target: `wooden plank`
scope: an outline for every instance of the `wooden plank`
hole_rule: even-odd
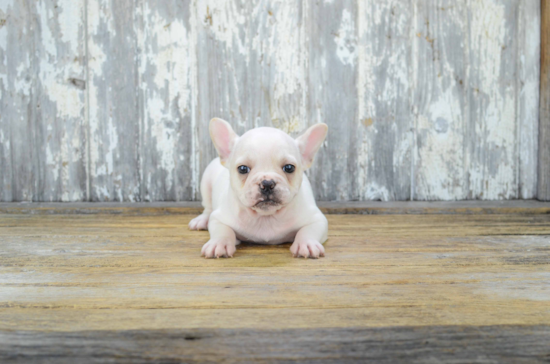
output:
[[[269,246],[241,244],[234,259],[207,260],[199,256],[200,247],[208,238],[208,232],[189,231],[186,225],[192,215],[136,216],[106,214],[53,216],[1,214],[0,223],[0,361],[17,362],[40,361],[70,362],[151,361],[168,362],[241,361],[358,362],[366,359],[395,361],[541,362],[548,357],[550,334],[549,250],[550,214],[528,215],[328,215],[329,229],[326,257],[318,260],[292,259],[287,245]],[[533,201],[521,204],[549,205]]]
[[[148,215],[171,214],[194,214],[198,215],[202,213],[203,208],[200,202],[152,202],[148,203],[35,203],[31,204],[25,203],[0,203],[0,214],[99,214]]]
[[[409,74],[413,56],[410,46],[410,33],[413,16],[410,1],[381,2],[372,0],[358,2],[357,20],[358,38],[358,76],[357,80],[358,100],[358,140],[359,148],[356,169],[359,200],[411,200],[411,180],[412,134],[410,88],[414,86],[410,84]]]
[[[280,2],[275,2],[260,0],[251,1],[233,0],[229,1],[213,0],[200,1],[196,6],[197,58],[198,73],[197,98],[197,134],[200,163],[195,173],[201,175],[207,165],[216,155],[208,130],[208,122],[213,117],[220,117],[230,122],[239,135],[257,126],[275,126],[295,135],[306,127],[305,95],[307,88],[305,81],[305,69],[306,59],[302,52],[305,39],[302,29],[302,1],[295,0]]]
[[[138,28],[137,39],[140,50],[139,81],[142,109],[140,117],[142,126],[140,131],[141,145],[140,155],[141,167],[141,201],[168,201],[194,200],[199,181],[193,179],[193,147],[193,109],[195,105],[193,97],[196,88],[194,54],[195,50],[190,27],[190,12],[192,11],[190,3],[173,0],[154,1],[144,0],[138,10]]]
[[[517,89],[518,106],[517,121],[518,131],[517,148],[519,155],[519,169],[517,173],[519,177],[518,198],[529,199],[537,197],[537,174],[539,121],[540,79],[540,49],[541,43],[540,39],[541,25],[541,1],[537,0],[519,1],[519,6],[517,37],[518,51],[519,56],[517,60]]]
[[[469,188],[468,199],[502,199],[517,198],[519,180],[517,150],[519,137],[517,120],[518,110],[516,81],[518,40],[515,36],[517,29],[518,1],[496,1],[488,0],[470,3],[468,9],[469,39],[467,60],[469,64],[480,66],[470,67],[466,85],[469,89],[469,113],[466,137],[469,143],[468,150],[470,160],[468,164],[469,178]]]
[[[227,118],[239,133],[260,125],[276,126],[295,135],[313,122],[324,121],[330,125],[329,138],[310,174],[317,197],[324,200],[497,199],[544,197],[548,149],[544,121],[537,127],[537,116],[540,7],[538,0],[486,0],[457,5],[446,0],[398,2],[219,0],[191,2],[137,0],[88,2],[43,0],[17,3],[5,0],[0,7],[0,201],[118,201],[199,200],[198,187],[201,172],[215,155],[207,130],[209,118],[216,116]],[[544,120],[545,100],[542,94],[540,116]],[[544,69],[539,80],[544,90],[546,73]],[[540,153],[537,173],[536,152]]]
[[[0,201],[32,201],[35,193],[34,164],[33,160],[36,156],[33,119],[36,109],[35,96],[33,92],[34,75],[36,68],[36,60],[33,53],[35,42],[33,36],[36,27],[34,23],[32,9],[34,2],[27,1],[21,2],[13,0],[1,2],[0,7],[0,171]]]
[[[12,184],[13,176],[12,172],[11,143],[10,129],[11,123],[10,118],[12,113],[17,112],[13,106],[15,105],[13,92],[7,94],[10,87],[8,80],[8,75],[14,75],[14,55],[8,48],[8,39],[9,37],[7,24],[8,14],[12,20],[14,17],[10,12],[13,8],[13,4],[4,1],[0,6],[0,170],[3,171],[0,177],[0,201],[13,201]],[[13,26],[9,28],[13,37],[14,30],[20,33],[22,29]],[[12,55],[9,63],[8,61],[8,54]],[[7,71],[10,65],[13,72]],[[13,40],[10,45],[13,48]],[[11,79],[12,85],[14,80]],[[24,95],[16,95],[20,97]]]
[[[405,201],[383,202],[372,201],[356,202],[319,202],[318,205],[325,214],[536,214],[540,213],[545,214],[550,212],[550,205],[534,200],[521,200],[505,201],[454,201],[450,202],[436,201],[429,202],[415,201]]]
[[[532,326],[478,326],[474,327],[442,326],[399,327],[373,329],[358,328],[342,329],[250,330],[243,329],[221,330],[173,330],[151,331],[142,330],[130,331],[94,331],[67,333],[54,333],[19,331],[11,332],[0,332],[0,361],[21,363],[51,360],[60,363],[101,363],[126,361],[137,362],[183,362],[187,363],[210,362],[251,362],[354,363],[368,361],[383,363],[437,362],[500,363],[546,363],[549,353],[550,327],[543,325]]]
[[[539,130],[538,167],[538,189],[537,196],[539,200],[550,201],[550,4],[545,0],[541,1],[541,37],[540,54],[541,58],[540,69],[540,107]]]
[[[418,3],[416,32],[418,51],[426,56],[419,57],[415,83],[424,86],[415,88],[416,104],[420,106],[417,122],[417,154],[415,158],[415,197],[422,200],[479,198],[484,199],[509,198],[533,198],[536,181],[535,163],[537,130],[533,128],[537,116],[535,103],[538,98],[537,83],[538,1],[515,2],[485,1],[469,6],[439,1],[431,5]],[[485,92],[477,86],[480,82],[488,85]],[[495,19],[484,18],[484,9]],[[491,66],[470,68],[470,64]],[[504,120],[499,114],[506,113]]]
[[[467,128],[469,104],[468,97],[467,75],[469,64],[466,56],[468,44],[467,24],[468,20],[468,3],[448,1],[415,2],[413,32],[413,52],[419,55],[414,58],[412,69],[414,89],[412,93],[414,100],[415,147],[414,162],[414,199],[423,200],[448,200],[468,198],[468,177],[469,170],[467,150],[468,141]]]
[[[316,1],[305,1],[304,18],[308,40],[309,55],[308,60],[308,118],[310,123],[323,122],[329,124],[329,132],[326,141],[316,157],[315,163],[309,174],[316,198],[323,200],[357,200],[363,187],[358,185],[357,157],[359,146],[357,140],[358,133],[356,85],[357,75],[357,30],[356,21],[357,7],[354,1],[321,2]]]
[[[89,99],[88,103],[89,133],[88,137],[90,201],[139,201],[141,197],[140,191],[141,185],[139,148],[140,150],[139,123],[141,106],[138,101],[138,55],[136,29],[138,23],[136,4],[134,0],[102,0],[87,2],[87,31]]]
[[[317,260],[293,259],[288,250],[289,245],[267,246],[248,244],[239,246],[235,259],[207,260],[199,256],[200,247],[208,238],[208,232],[188,231],[186,224],[192,216],[63,216],[0,215],[0,240],[4,249],[0,261],[0,329],[69,331],[195,328],[265,328],[266,322],[273,328],[363,327],[437,325],[530,325],[550,323],[548,282],[550,215],[457,215],[393,215],[387,216],[329,215],[329,240],[326,244],[327,257]]]
[[[33,161],[35,168],[33,179],[36,185],[36,190],[33,197],[34,201],[81,201],[87,199],[86,168],[86,142],[87,126],[85,120],[86,66],[85,31],[85,0],[79,0],[43,0],[33,3],[31,10],[37,22],[34,32],[34,57],[36,64],[34,72],[35,84],[32,89],[35,96],[34,128],[36,153]]]
[[[377,201],[349,202],[319,202],[318,205],[324,214],[546,214],[550,213],[550,204],[534,200],[523,200],[505,201],[474,201],[434,202],[410,201],[381,202]],[[25,203],[0,203],[0,214],[117,214],[134,215],[199,214],[203,211],[200,202],[153,202],[151,203],[35,203],[31,204]]]

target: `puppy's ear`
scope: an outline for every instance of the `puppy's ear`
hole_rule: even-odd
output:
[[[224,164],[226,163],[237,140],[238,140],[238,136],[233,130],[230,124],[223,120],[218,118],[214,118],[210,121],[209,128],[210,136],[219,155],[221,163]]]
[[[304,168],[307,169],[311,167],[315,155],[325,139],[327,134],[328,129],[327,125],[323,123],[319,123],[314,125],[307,129],[303,135],[299,136],[296,140],[299,149],[302,156],[302,160],[304,165]]]

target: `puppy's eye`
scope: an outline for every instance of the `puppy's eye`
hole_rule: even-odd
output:
[[[250,168],[246,166],[242,165],[238,167],[238,170],[240,174],[246,174],[250,172]]]
[[[287,173],[293,173],[295,170],[295,166],[291,165],[292,164],[288,164],[283,167],[283,171]]]

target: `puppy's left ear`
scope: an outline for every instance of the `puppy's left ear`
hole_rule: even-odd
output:
[[[230,124],[224,120],[217,118],[213,118],[210,122],[209,129],[210,135],[216,149],[220,157],[221,164],[223,165],[227,162],[232,151],[238,139],[238,135],[234,132]]]
[[[312,126],[305,131],[305,133],[298,137],[296,140],[298,147],[302,156],[302,161],[304,165],[304,169],[310,168],[313,162],[315,155],[325,139],[328,131],[328,127],[325,123],[320,123]]]

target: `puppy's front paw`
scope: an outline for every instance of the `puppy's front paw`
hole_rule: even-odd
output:
[[[294,257],[312,258],[316,259],[320,257],[324,257],[325,253],[325,250],[322,244],[315,240],[309,239],[311,240],[306,240],[296,241],[291,245],[290,250]]]
[[[233,257],[236,250],[235,242],[228,238],[223,238],[221,239],[212,239],[205,243],[201,251],[201,256],[204,256],[206,258]]]
[[[188,227],[192,230],[207,230],[208,228],[209,214],[201,214],[195,218],[190,221]]]

